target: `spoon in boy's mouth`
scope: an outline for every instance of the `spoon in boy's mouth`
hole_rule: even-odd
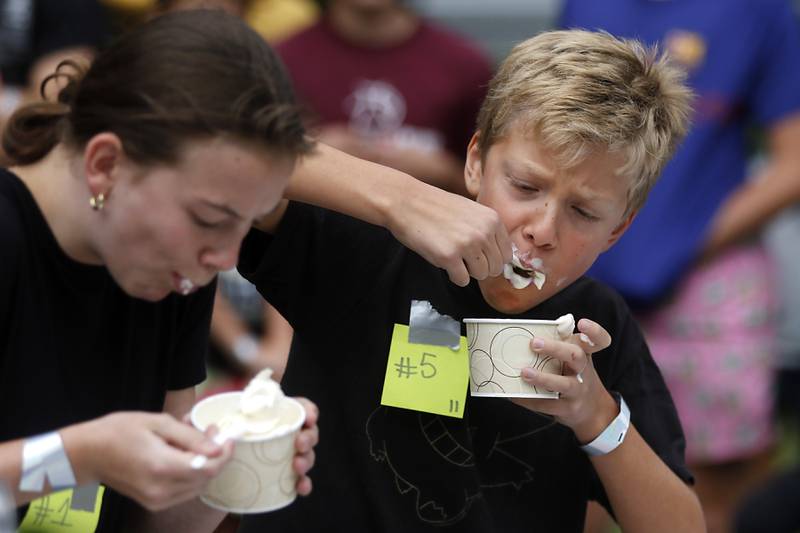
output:
[[[541,260],[535,257],[532,261],[528,261],[527,257],[530,253],[520,254],[516,246],[512,242],[512,262],[504,265],[503,276],[517,289],[523,289],[527,287],[533,282],[540,291],[546,280],[545,274],[537,269],[541,264]]]

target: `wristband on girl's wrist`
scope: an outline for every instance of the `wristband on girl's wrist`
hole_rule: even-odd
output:
[[[620,408],[620,412],[610,424],[601,432],[599,436],[589,443],[581,446],[581,449],[589,455],[594,456],[606,455],[618,447],[623,442],[630,425],[630,410],[622,397],[619,393],[613,392],[611,393],[617,402]]]
[[[250,334],[242,334],[235,339],[231,349],[234,356],[239,363],[248,364],[254,362],[258,357],[259,349],[259,343],[257,338]]]
[[[52,489],[56,490],[76,486],[76,481],[71,464],[63,446],[63,442],[58,432],[51,432],[27,439],[23,442],[23,449],[22,472],[19,487],[19,491],[36,492],[43,492],[45,479],[47,479]]]

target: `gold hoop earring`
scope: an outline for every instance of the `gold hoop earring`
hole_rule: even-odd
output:
[[[103,210],[104,206],[105,197],[103,193],[98,194],[98,195],[90,197],[89,202],[90,205],[93,210],[98,211]]]

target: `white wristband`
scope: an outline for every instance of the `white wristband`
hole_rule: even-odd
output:
[[[607,454],[615,449],[623,442],[630,425],[630,411],[622,396],[618,393],[612,392],[620,407],[620,412],[610,424],[601,432],[599,436],[589,443],[580,448],[590,456],[598,456]]]
[[[23,451],[22,472],[19,487],[19,491],[36,492],[42,492],[46,477],[51,487],[55,490],[76,486],[76,482],[70,462],[63,447],[63,442],[58,432],[52,432],[27,439],[23,445]]]
[[[257,338],[249,334],[244,334],[237,337],[234,342],[232,348],[232,352],[234,356],[240,363],[247,364],[254,362],[257,359],[259,351],[259,343]]]

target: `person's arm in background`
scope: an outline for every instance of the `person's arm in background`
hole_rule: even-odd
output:
[[[261,338],[259,349],[259,355],[258,364],[262,367],[268,367],[273,369],[273,380],[281,381],[286,366],[293,336],[293,329],[286,319],[279,313],[275,307],[264,301],[264,333]]]
[[[215,345],[236,367],[244,369],[250,374],[254,374],[264,367],[256,368],[259,364],[259,355],[260,339],[251,332],[248,325],[222,291],[221,285],[218,285],[215,296],[213,312],[210,327],[210,336]]]
[[[703,252],[705,258],[711,257],[729,245],[753,234],[760,229],[775,215],[784,208],[800,202],[800,114],[795,114],[778,122],[767,132],[768,158],[765,165],[757,175],[733,192],[720,207],[712,221]]]
[[[504,263],[511,260],[511,243],[506,230],[496,212],[469,199],[441,190],[394,169],[356,158],[320,143],[315,154],[306,158],[295,170],[286,193],[288,199],[301,201],[334,210],[389,229],[398,240],[437,267],[446,269],[453,283],[464,286],[469,283],[470,276],[480,279],[501,274]],[[270,216],[266,217],[256,226],[266,231],[273,231],[285,211],[285,202]]]
[[[230,301],[222,292],[218,285],[216,295],[210,329],[211,338],[218,348],[235,366],[242,368],[250,377],[267,367],[273,370],[272,380],[280,381],[285,367],[292,338],[293,330],[286,320],[267,302],[263,301],[263,333],[260,337],[252,332]]]

